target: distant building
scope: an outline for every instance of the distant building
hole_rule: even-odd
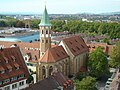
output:
[[[26,81],[29,75],[28,69],[25,63],[22,55],[20,51],[19,47],[12,47],[10,48],[1,48],[0,51],[0,90],[18,90],[28,87],[28,83],[27,85]]]
[[[109,45],[106,43],[90,43],[92,44],[87,44],[87,45],[89,49],[90,54],[93,50],[94,51],[97,47],[102,47],[103,51],[103,52],[107,53],[105,54],[109,56],[112,49],[113,49],[113,45]]]
[[[25,22],[25,28],[30,28],[30,18],[28,17],[26,17],[24,18]]]

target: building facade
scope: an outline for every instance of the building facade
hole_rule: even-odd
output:
[[[63,39],[58,46],[52,47],[51,49],[51,35],[50,30],[52,25],[50,23],[49,18],[46,7],[45,8],[41,21],[40,25],[39,23],[40,29],[40,59],[39,59],[37,64],[36,71],[37,81],[39,81],[53,74],[53,72],[59,72],[59,71],[63,73],[63,74],[67,76],[70,75],[74,75],[81,71],[83,71],[87,70],[86,65],[88,53],[88,49],[87,46],[84,41],[80,36],[75,36]]]
[[[28,87],[28,85],[26,81],[29,75],[30,75],[28,71],[28,69],[25,63],[21,53],[19,47],[12,47],[10,48],[3,48],[5,49],[1,48],[0,51],[0,90],[18,90]]]

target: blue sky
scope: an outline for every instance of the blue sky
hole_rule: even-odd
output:
[[[120,0],[46,0],[47,3],[46,3],[49,14],[67,14],[71,13],[71,14],[87,12],[88,13],[96,13],[113,12],[117,12],[119,11],[120,13]],[[44,4],[45,0],[0,0],[0,13],[7,13],[5,12],[14,13],[24,13],[29,12],[34,14],[35,13],[40,14],[42,13],[44,8]]]

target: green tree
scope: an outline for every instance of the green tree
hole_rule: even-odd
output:
[[[102,47],[98,47],[97,49],[96,47],[96,50],[90,53],[90,57],[88,63],[90,71],[90,75],[96,77],[96,78],[100,78],[105,75],[109,73],[106,72],[109,72],[108,63],[107,57],[105,53],[103,51]]]
[[[92,77],[88,76],[87,77],[82,79],[82,81],[76,80],[75,81],[76,90],[97,90],[96,85],[96,79]]]
[[[16,23],[16,27],[21,27],[21,28],[25,27],[25,23],[22,21],[18,20]]]
[[[120,67],[120,40],[113,49],[110,54],[110,61],[109,62],[110,66],[115,67]]]
[[[104,38],[103,41],[105,43],[110,44],[109,39],[110,38]]]
[[[31,75],[29,75],[28,79],[27,77],[27,82],[28,84],[32,82],[33,80],[33,76]]]
[[[32,19],[34,20],[30,20],[30,24],[31,28],[39,28],[39,26],[40,20],[38,19]]]

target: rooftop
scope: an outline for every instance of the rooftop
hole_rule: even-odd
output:
[[[20,80],[21,79],[20,76],[21,75],[25,76],[22,78],[27,78],[29,75],[29,73],[26,65],[23,58],[21,53],[19,47],[13,47],[11,48],[6,48],[2,49],[1,47],[0,52],[0,81],[5,81],[3,80],[9,79],[9,80],[15,77],[17,77],[17,79],[12,81],[12,80],[9,82],[5,83],[3,82],[0,86],[2,86],[15,82]]]

